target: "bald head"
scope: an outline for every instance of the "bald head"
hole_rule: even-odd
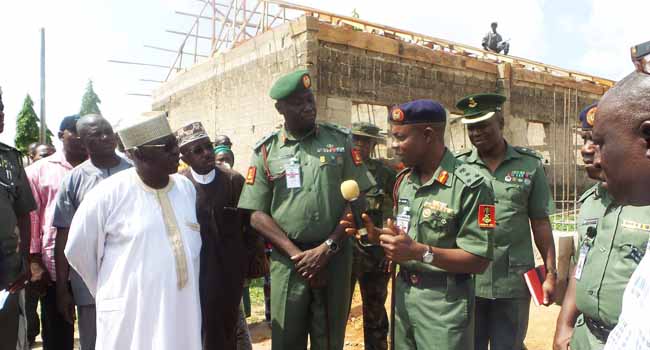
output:
[[[626,205],[650,205],[650,182],[646,180],[650,177],[650,75],[634,72],[623,79],[607,92],[598,105],[593,132],[593,141],[597,147],[594,166],[603,170],[604,178],[608,184],[608,189],[617,202]]]
[[[82,143],[86,149],[91,159],[103,157],[113,157],[117,142],[114,132],[111,125],[105,118],[98,114],[90,114],[82,116],[77,122],[76,127],[77,131]]]

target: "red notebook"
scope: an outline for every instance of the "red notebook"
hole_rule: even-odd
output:
[[[541,265],[529,270],[523,276],[532,298],[532,299],[536,306],[543,305],[544,300],[543,293],[542,284],[545,279],[546,273],[545,266]]]

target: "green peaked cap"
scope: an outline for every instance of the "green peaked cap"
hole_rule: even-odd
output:
[[[504,95],[493,93],[483,93],[479,94],[467,95],[456,103],[457,108],[463,111],[463,117],[461,120],[462,123],[467,124],[477,123],[491,118],[496,112],[501,110],[502,104],[506,101],[506,97]]]
[[[286,98],[295,92],[310,89],[311,87],[311,78],[308,70],[299,70],[283,76],[277,80],[271,89],[269,94],[272,99],[278,100]]]

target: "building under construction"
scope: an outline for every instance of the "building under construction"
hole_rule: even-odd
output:
[[[310,69],[318,110],[318,118],[348,126],[355,121],[372,121],[387,132],[387,112],[389,106],[415,99],[432,99],[440,102],[450,110],[447,144],[454,150],[471,147],[464,126],[458,122],[459,112],[454,106],[456,101],[467,94],[498,91],[508,97],[504,109],[506,124],[505,137],[513,144],[531,147],[544,155],[548,175],[558,207],[564,212],[572,210],[576,196],[587,184],[578,151],[582,142],[577,133],[577,114],[582,108],[598,99],[613,85],[612,81],[521,58],[496,54],[477,48],[331,13],[274,0],[262,1],[231,0],[229,4],[203,0],[205,5],[201,13],[196,15],[192,28],[187,32],[166,80],[153,94],[153,110],[167,110],[173,127],[191,120],[201,120],[211,134],[228,134],[233,140],[237,169],[242,170],[247,167],[253,145],[261,138],[281,126],[282,118],[276,111],[268,92],[274,81],[283,74],[301,68]],[[185,70],[178,67],[189,46],[200,39],[211,41],[211,53],[199,63],[194,52],[195,64]],[[200,36],[197,26],[208,21],[213,36]],[[381,156],[391,158],[390,150],[381,147]]]

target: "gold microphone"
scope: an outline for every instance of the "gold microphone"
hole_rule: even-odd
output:
[[[357,227],[360,237],[360,243],[365,246],[373,245],[368,240],[368,233],[361,216],[364,211],[364,203],[359,199],[360,193],[359,186],[355,180],[347,180],[342,182],[340,187],[342,196],[349,203],[356,227]]]

